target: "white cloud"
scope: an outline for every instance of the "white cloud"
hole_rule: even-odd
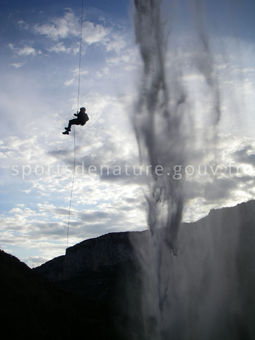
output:
[[[91,22],[87,21],[83,23],[83,40],[90,45],[91,44],[97,43],[101,42],[101,43],[105,41],[106,36],[110,33],[110,29],[99,24],[95,24]]]
[[[72,85],[76,80],[77,82],[78,76],[79,75],[81,76],[79,77],[86,76],[89,74],[89,73],[87,69],[81,68],[80,71],[78,67],[77,67],[75,68],[74,68],[72,72],[73,76],[72,78],[65,80],[64,85],[68,87],[68,86]]]
[[[107,40],[105,46],[107,51],[113,51],[117,53],[119,53],[124,49],[127,47],[127,37],[117,33],[112,33],[110,37]]]
[[[116,53],[116,54],[112,56],[107,58],[107,62],[109,65],[116,66],[120,66],[120,65],[127,71],[133,70],[136,68],[137,68],[139,62],[137,50],[134,48],[128,47],[121,53]]]
[[[73,71],[74,76],[78,76],[79,73],[81,75],[79,76],[87,75],[88,74],[88,70],[83,68],[82,67],[79,71],[79,68],[75,68]]]
[[[10,65],[15,68],[17,69],[22,67],[24,64],[25,63],[11,63]]]
[[[35,32],[48,37],[51,39],[56,41],[60,39],[64,39],[69,37],[72,36],[78,36],[79,34],[79,25],[78,20],[75,16],[73,12],[69,9],[64,15],[63,17],[56,18],[50,19],[50,23],[41,25],[35,25],[34,30]]]
[[[70,38],[74,38],[78,41],[81,35],[80,26],[80,18],[76,17],[72,11],[69,10],[61,17],[52,18],[49,23],[43,24],[38,24],[34,26],[34,32],[38,34],[43,35],[56,42],[55,46],[50,46],[46,51],[57,53],[70,53],[77,54],[79,51],[79,47],[76,43],[76,47],[68,47],[61,41]],[[125,42],[120,35],[114,34],[110,36],[111,29],[100,24],[96,24],[89,21],[84,21],[82,34],[83,36],[83,42],[89,45],[96,44],[101,44],[105,47],[108,52],[111,51],[119,52],[125,46]]]
[[[33,47],[29,46],[26,46],[17,50],[17,54],[21,56],[30,56],[28,55],[36,56],[34,55],[39,54],[41,53],[40,51],[36,51]]]
[[[49,52],[62,53],[71,53],[72,51],[72,50],[69,46],[69,48],[64,45],[63,42],[59,42],[53,46],[49,48],[48,49]]]
[[[73,84],[75,79],[73,78],[70,79],[65,81],[64,84],[65,86],[69,86]]]
[[[71,10],[70,10],[65,13],[63,17],[55,18],[51,19],[49,24],[35,25],[34,30],[35,32],[46,36],[55,41],[59,41],[61,39],[65,39],[71,37],[79,37],[81,33],[80,28],[79,18],[77,18]],[[100,24],[95,24],[89,21],[85,21],[83,24],[83,41],[90,45],[96,43],[101,43],[105,42],[105,38],[110,34],[111,29]],[[118,51],[123,48],[125,43],[120,37],[115,34],[111,41],[108,41],[107,50],[113,50]]]
[[[105,77],[105,76],[109,75],[109,69],[108,67],[104,67],[104,68],[96,72],[96,74],[95,74],[98,79],[101,78]]]
[[[57,53],[71,53],[77,54],[79,51],[79,46],[73,47],[66,46],[62,41],[71,38],[75,38],[77,43],[81,35],[80,18],[75,15],[70,9],[65,12],[63,16],[51,18],[47,23],[37,24],[33,26],[33,33],[39,34],[45,36],[51,40],[55,41],[56,45],[48,47],[46,51]],[[83,42],[89,45],[96,44],[100,44],[105,48],[107,52],[113,52],[117,54],[124,50],[127,44],[127,37],[126,35],[116,31],[113,26],[96,23],[87,20],[83,22],[83,27],[82,34]],[[21,49],[18,51],[20,55],[31,54],[35,55],[35,51],[27,49]],[[29,28],[22,19],[18,25],[26,30]]]
[[[86,178],[76,178],[73,196],[73,207],[71,211],[70,236],[69,245],[73,244],[85,239],[98,236],[111,231],[121,231],[143,229],[145,228],[145,217],[142,210],[141,199],[143,199],[141,190],[136,186],[126,186],[122,187],[116,183],[108,183],[102,184],[99,178],[87,176]],[[34,204],[34,208],[25,208],[19,205],[15,206],[3,215],[0,221],[3,227],[0,235],[0,239],[3,249],[8,250],[9,246],[16,247],[25,247],[27,251],[33,252],[33,249],[37,249],[36,259],[39,255],[42,262],[49,259],[53,256],[63,254],[66,246],[66,233],[68,210],[68,203],[70,196],[70,179],[62,192],[62,198],[66,198],[66,202],[63,202],[62,206],[57,206],[52,203],[42,203]],[[50,182],[54,182],[53,178],[48,177],[43,184],[43,179],[39,179],[46,190],[52,190]],[[136,196],[135,205],[132,198]],[[54,186],[56,189],[56,182]]]
[[[33,56],[43,53],[39,50],[37,50],[31,46],[25,46],[20,48],[16,47],[11,43],[8,44],[9,48],[14,51],[17,55],[22,56]]]

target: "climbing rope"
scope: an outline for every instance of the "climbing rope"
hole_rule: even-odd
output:
[[[72,200],[75,180],[75,176],[76,158],[76,142],[75,129],[75,125],[73,128],[74,133],[73,134],[73,163],[72,176],[72,180],[71,187],[69,204],[68,213],[67,233],[66,238],[67,246],[66,246],[68,249],[69,243],[70,221],[71,216]],[[80,23],[80,32],[79,51],[79,55],[78,74],[78,78],[77,99],[77,111],[78,113],[80,102],[80,81],[81,69],[82,51],[83,31],[84,11],[84,0],[82,0],[81,10]]]
[[[73,164],[72,175],[72,179],[70,195],[69,205],[68,212],[68,216],[67,233],[67,249],[69,245],[69,240],[70,222],[71,213],[72,201],[73,191],[75,179],[75,171],[76,163],[75,146],[75,128],[74,130],[73,147],[74,148],[73,153]]]
[[[80,80],[81,68],[82,52],[82,48],[83,34],[83,30],[84,12],[84,0],[82,0],[81,10],[80,25],[80,34],[79,51],[79,60],[78,77],[78,86],[77,93],[77,110],[79,109],[80,99]]]

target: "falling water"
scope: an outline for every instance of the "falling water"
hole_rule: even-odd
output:
[[[152,179],[150,183],[150,193],[147,198],[149,207],[148,222],[152,235],[158,235],[154,237],[161,237],[160,234],[164,233],[163,239],[167,242],[170,248],[174,249],[178,226],[182,218],[183,199],[182,186],[181,182],[170,180],[168,173],[170,167],[175,165],[184,164],[185,160],[185,147],[183,131],[183,116],[185,112],[185,93],[177,76],[171,81],[175,86],[173,95],[166,78],[166,38],[162,29],[160,1],[135,1],[135,25],[137,42],[139,46],[144,69],[142,83],[141,93],[136,110],[135,128],[137,139],[139,144],[142,161],[147,162],[151,165]],[[157,175],[157,170],[164,170],[162,176]]]
[[[219,320],[230,299],[225,289],[228,284],[222,278],[227,267],[230,273],[229,280],[235,280],[235,269],[231,262],[235,253],[236,235],[231,235],[231,241],[227,254],[216,247],[221,241],[216,227],[214,233],[209,226],[188,232],[181,227],[185,195],[184,181],[171,176],[173,169],[184,168],[192,156],[192,148],[199,137],[203,139],[202,144],[216,154],[216,144],[217,126],[221,117],[221,97],[220,88],[205,22],[205,12],[203,8],[203,1],[195,0],[180,2],[187,5],[186,12],[192,13],[193,23],[192,33],[196,46],[186,54],[188,59],[196,73],[202,80],[203,91],[206,92],[206,100],[209,104],[202,117],[197,118],[194,106],[195,98],[186,86],[183,75],[188,61],[176,50],[167,47],[176,45],[176,38],[167,33],[175,30],[172,24],[168,30],[170,20],[166,14],[169,10],[175,10],[179,1],[134,0],[134,17],[135,35],[142,63],[142,72],[139,93],[133,121],[142,164],[151,165],[151,176],[147,178],[148,186],[146,193],[149,234],[146,245],[133,242],[143,271],[143,284],[141,308],[144,339],[148,340],[152,339],[205,340],[217,338],[218,333],[213,331],[216,323],[220,324]],[[230,262],[222,264],[222,257],[226,258]],[[195,237],[190,232],[198,233]],[[224,328],[223,334],[228,335]],[[184,49],[183,54],[188,51]]]

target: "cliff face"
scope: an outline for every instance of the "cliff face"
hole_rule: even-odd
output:
[[[254,249],[253,244],[255,237],[255,201],[251,201],[234,207],[215,210],[212,210],[208,216],[194,223],[186,223],[182,224],[179,231],[178,246],[178,254],[177,258],[185,260],[186,256],[201,262],[205,257],[209,257],[209,252],[222,255],[221,256],[221,262],[227,260],[229,251],[232,251],[234,264],[244,262],[244,256],[249,263],[249,269],[254,268],[255,264],[251,264]],[[71,247],[67,248],[66,254],[53,259],[33,269],[34,271],[55,282],[66,281],[82,276],[86,272],[100,273],[119,266],[124,266],[128,263],[137,267],[137,262],[139,262],[139,250],[144,249],[149,252],[148,246],[149,234],[146,230],[142,232],[128,232],[110,233],[96,238],[83,241]]]
[[[222,339],[229,338],[236,340],[252,339],[255,334],[255,299],[254,295],[255,279],[255,202],[251,201],[232,208],[228,208],[211,211],[209,215],[196,223],[182,224],[179,231],[178,248],[178,256],[171,257],[164,271],[169,271],[168,306],[165,334],[175,334],[171,339]],[[65,255],[52,260],[33,270],[41,274],[65,289],[89,300],[92,304],[102,306],[111,326],[116,332],[117,339],[151,339],[144,333],[143,324],[144,310],[146,306],[143,299],[149,299],[144,288],[146,284],[146,276],[153,268],[150,258],[151,251],[148,231],[140,232],[111,233],[94,239],[84,241],[72,247],[68,248]],[[187,331],[192,328],[192,337]]]
[[[33,270],[41,274],[53,281],[62,281],[69,280],[84,274],[84,272],[101,272],[129,262],[135,262],[133,246],[130,237],[135,235],[135,237],[142,241],[146,238],[146,232],[124,232],[120,233],[111,233],[92,239],[86,240],[67,249],[65,256],[61,256],[49,261]]]
[[[123,328],[129,328],[137,314],[135,312],[133,317],[130,313],[129,308],[126,308],[129,303],[130,299],[136,301],[134,307],[137,308],[136,304],[140,299],[140,294],[141,286],[139,266],[137,263],[131,240],[133,235],[143,243],[147,236],[147,232],[137,232],[133,233],[125,232],[123,233],[112,233],[93,239],[87,240],[68,248],[65,255],[52,260],[34,269],[35,272],[45,277],[52,282],[57,283],[59,287],[71,293],[75,293],[87,301],[93,306],[97,306],[101,311],[101,315],[110,330],[112,338],[123,339],[127,339],[128,335],[123,334]]]
[[[37,274],[15,257],[8,254],[0,250],[0,296],[1,306],[0,311],[1,331],[5,338],[12,339],[26,338],[37,339],[75,339],[85,332],[86,336],[92,339],[94,335],[100,339],[108,339],[107,331],[104,331],[108,324],[101,318],[102,310],[98,311],[97,306],[93,306],[87,301],[66,292]]]
[[[57,285],[67,292],[75,294],[87,302],[83,307],[92,306],[92,310],[96,309],[98,311],[97,320],[101,320],[101,325],[106,325],[107,332],[105,339],[115,339],[122,340],[129,338],[128,332],[125,333],[124,329],[130,329],[135,321],[136,313],[134,313],[134,317],[130,314],[130,310],[127,306],[130,300],[139,302],[139,294],[141,287],[141,283],[139,279],[139,271],[131,241],[130,240],[130,234],[135,234],[135,237],[142,241],[146,236],[146,232],[131,233],[125,232],[123,233],[112,233],[93,239],[84,241],[67,249],[65,256],[58,257],[34,269],[34,272],[41,275]]]

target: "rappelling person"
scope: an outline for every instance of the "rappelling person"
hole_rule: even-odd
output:
[[[75,113],[74,116],[78,117],[75,119],[69,120],[69,122],[68,127],[65,127],[65,130],[67,130],[62,133],[68,135],[71,130],[71,126],[74,125],[80,125],[84,126],[89,119],[89,118],[86,112],[86,108],[85,107],[81,107],[79,112]]]

